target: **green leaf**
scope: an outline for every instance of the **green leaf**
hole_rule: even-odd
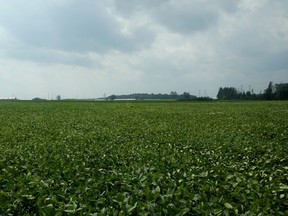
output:
[[[208,176],[208,171],[206,171],[201,173],[200,172],[199,177],[203,177],[201,178],[206,177]]]
[[[22,195],[22,197],[27,198],[25,199],[32,200],[36,198],[32,195]]]
[[[161,190],[159,185],[158,185],[155,190],[156,192],[160,193]]]
[[[133,207],[132,206],[129,210],[128,208],[128,213],[130,213],[136,208],[138,203],[136,202]]]
[[[182,216],[190,212],[190,209],[188,208],[183,208],[185,209],[181,210],[181,212],[180,212],[175,216]]]
[[[233,209],[233,206],[229,203],[225,203],[224,206],[229,209]]]
[[[8,194],[6,192],[0,191],[0,204],[4,204],[2,203],[7,202],[8,198]]]
[[[196,201],[200,200],[201,199],[201,195],[199,194],[195,194],[193,200]]]
[[[68,213],[72,213],[76,212],[77,204],[74,202],[66,205],[65,206],[66,209],[64,211]]]

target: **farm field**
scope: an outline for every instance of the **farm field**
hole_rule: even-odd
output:
[[[288,102],[275,101],[265,102],[204,102],[200,103],[182,102],[61,102],[0,102],[0,215],[288,215]]]

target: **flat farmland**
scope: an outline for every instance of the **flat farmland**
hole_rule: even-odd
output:
[[[288,102],[275,101],[239,102],[81,102],[0,102],[0,215],[217,215],[288,215]]]

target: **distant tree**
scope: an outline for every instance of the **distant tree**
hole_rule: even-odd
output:
[[[159,94],[150,93],[152,94],[146,93],[135,93],[127,95],[112,95],[106,98],[109,100],[120,99],[118,100],[129,99],[134,100],[132,99],[141,100],[162,100],[160,99],[166,100],[170,100],[174,99],[179,100],[191,100],[196,98],[196,96],[195,95],[191,95],[187,92],[184,92],[184,95],[182,94],[179,95],[175,92],[169,94],[165,94],[157,93]]]
[[[177,96],[178,95],[176,91],[172,91],[171,90],[170,95]]]
[[[270,81],[268,86],[266,90],[265,90],[263,95],[263,99],[267,100],[271,100],[274,99],[273,90],[273,83]]]
[[[224,88],[220,87],[217,94],[217,99],[222,100],[223,98],[223,89]]]
[[[232,100],[239,99],[239,95],[236,89],[237,88],[231,87],[229,88],[228,89],[228,96],[229,100]]]
[[[56,100],[61,100],[61,96],[59,95],[57,95],[56,98]]]
[[[280,84],[275,84],[275,99],[280,100],[287,100],[288,98],[288,83],[282,83]]]
[[[31,100],[33,101],[46,101],[46,99],[38,98],[40,97],[36,97]]]
[[[114,95],[112,95],[108,98],[111,100],[115,100],[116,99],[116,95],[112,94]]]
[[[238,98],[242,100],[245,100],[246,98],[246,92],[244,91],[239,93],[238,94]]]
[[[183,95],[184,100],[185,99],[189,99],[190,97],[190,93],[188,92],[184,92]]]
[[[171,96],[167,98],[171,99],[169,98],[173,99],[177,99],[178,95],[176,91],[171,91],[169,96]]]
[[[247,91],[246,94],[246,99],[251,99],[252,95],[250,91]]]
[[[238,94],[237,90],[233,87],[223,87],[225,88],[220,87],[218,92],[217,97],[220,100],[232,100],[239,99],[240,94]]]

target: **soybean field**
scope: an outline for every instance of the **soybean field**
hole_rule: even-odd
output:
[[[29,102],[0,102],[0,215],[176,215],[288,215],[288,101],[218,102],[175,102],[171,101],[139,102],[67,102],[63,101]]]

